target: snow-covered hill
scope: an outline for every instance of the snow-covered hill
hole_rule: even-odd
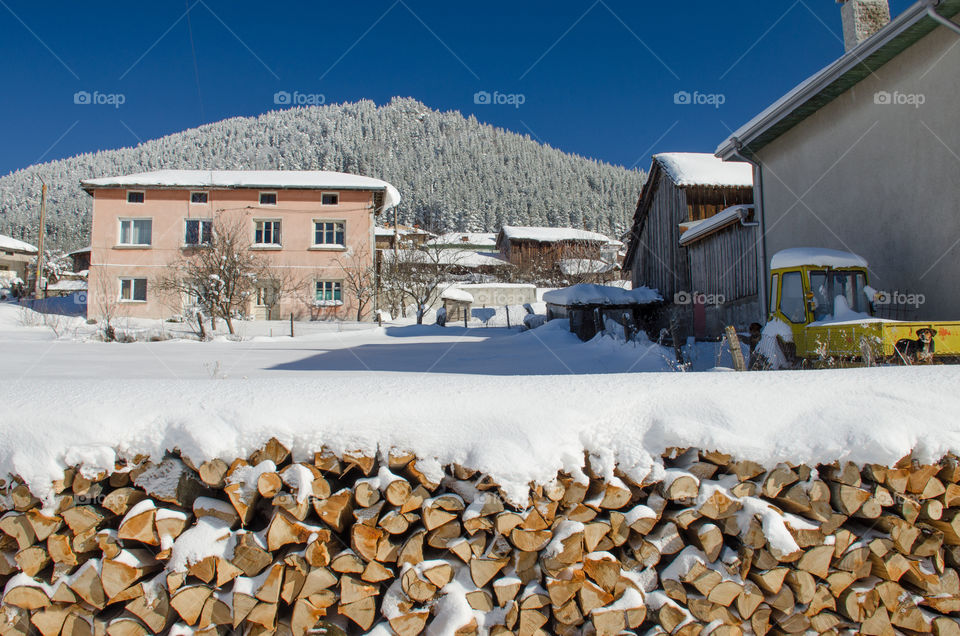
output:
[[[401,223],[417,223],[436,231],[493,231],[503,224],[569,226],[616,235],[624,231],[645,177],[643,173],[568,154],[512,132],[479,123],[474,117],[465,118],[458,112],[438,112],[411,98],[396,98],[380,108],[370,101],[275,111],[256,117],[232,118],[146,142],[136,147],[96,152],[28,167],[0,178],[0,232],[33,243],[41,177],[49,184],[47,245],[63,249],[77,248],[88,242],[90,201],[78,184],[80,179],[160,169],[322,169],[362,174],[387,180],[399,187],[405,200],[400,212]]]

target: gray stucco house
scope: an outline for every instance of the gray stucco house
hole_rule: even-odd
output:
[[[872,286],[879,290],[925,296],[914,315],[920,319],[960,319],[960,27],[957,23],[960,0],[921,0],[888,23],[886,0],[845,0],[842,9],[848,51],[838,60],[806,80],[734,133],[717,148],[716,155],[730,161],[745,160],[754,164],[754,200],[760,235],[758,264],[762,307],[769,293],[769,258],[783,248],[811,246],[853,251],[868,260]]]

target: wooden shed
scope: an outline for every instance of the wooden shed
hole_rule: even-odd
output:
[[[758,233],[754,205],[738,205],[729,208],[706,220],[695,223],[680,236],[680,247],[687,252],[690,264],[691,288],[697,292],[689,300],[693,310],[694,333],[699,337],[718,338],[728,324],[744,330],[759,316],[757,264],[758,252],[756,248]]]
[[[732,206],[753,203],[753,173],[750,164],[735,162],[724,162],[710,154],[696,153],[661,153],[654,156],[648,178],[640,195],[628,239],[624,268],[631,270],[631,278],[635,287],[643,285],[658,289],[668,301],[680,292],[692,293],[691,282],[689,255],[680,246],[680,237],[683,231],[682,224],[705,220]]]
[[[641,331],[649,333],[654,329],[663,306],[662,298],[657,292],[646,287],[630,290],[619,287],[590,284],[579,284],[547,292],[542,296],[547,306],[547,320],[569,319],[570,331],[584,341],[590,340],[599,333],[615,328],[624,339],[629,339]]]
[[[672,330],[678,338],[694,334],[694,311],[688,300],[706,292],[694,285],[690,250],[681,247],[680,240],[685,231],[731,207],[753,204],[753,169],[749,164],[738,162],[724,162],[712,155],[701,153],[661,153],[654,156],[648,177],[639,198],[631,229],[626,237],[628,245],[623,268],[629,271],[634,287],[645,286],[657,289],[667,302],[674,305],[671,315]],[[704,265],[718,270],[717,275],[723,275],[734,262],[704,261]]]

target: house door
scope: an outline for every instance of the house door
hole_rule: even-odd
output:
[[[273,320],[277,319],[278,310],[277,301],[277,291],[275,287],[271,286],[262,286],[257,289],[254,317],[257,320]]]

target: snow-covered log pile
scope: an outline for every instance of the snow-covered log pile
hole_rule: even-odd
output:
[[[157,464],[145,460],[117,466],[111,474],[90,475],[77,468],[67,470],[52,501],[37,501],[23,482],[6,483],[0,502],[0,582],[3,588],[0,633],[57,635],[190,633],[297,634],[311,633],[442,634],[744,634],[857,631],[864,634],[957,633],[960,608],[960,465],[953,455],[927,466],[906,458],[893,467],[848,464],[764,467],[714,452],[672,449],[645,483],[632,483],[626,475],[594,475],[588,460],[582,474],[560,474],[553,483],[531,486],[528,501],[512,505],[489,477],[461,466],[449,466],[441,474],[406,453],[380,457],[319,452],[312,462],[293,462],[287,448],[274,440],[250,457],[228,464],[218,459],[198,465],[173,454]]]

